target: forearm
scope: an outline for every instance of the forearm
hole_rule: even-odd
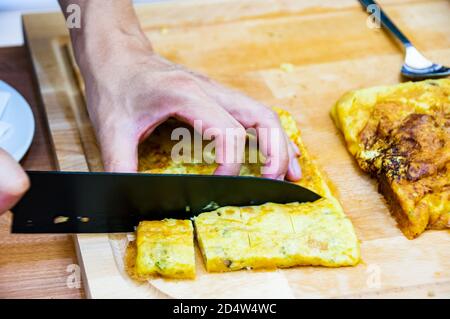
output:
[[[83,74],[91,73],[93,67],[98,68],[106,64],[110,61],[114,61],[117,56],[123,54],[124,48],[135,50],[142,50],[148,52],[152,51],[151,44],[144,34],[141,28],[132,4],[132,0],[118,0],[114,1],[106,0],[59,0],[60,5],[64,14],[67,18],[69,14],[66,9],[71,4],[76,4],[80,7],[81,15],[81,28],[71,28],[70,33],[74,50],[75,56]]]

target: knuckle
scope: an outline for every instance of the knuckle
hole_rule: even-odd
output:
[[[172,74],[168,77],[167,81],[170,82],[167,84],[178,90],[186,92],[196,91],[199,90],[199,85],[194,77],[184,71],[180,70],[177,70],[172,72]]]
[[[177,114],[186,112],[185,108],[187,104],[191,107],[196,107],[205,95],[201,88],[199,83],[191,76],[181,71],[174,71],[175,74],[169,76],[163,80],[160,86],[160,99],[158,103],[165,109],[170,110],[174,113]]]
[[[265,112],[266,112],[265,116],[270,120],[273,121],[277,121],[275,122],[279,123],[279,117],[277,112],[267,107],[265,107]]]
[[[270,108],[263,105],[259,105],[259,109],[258,107],[254,112],[255,115],[254,115],[257,119],[257,125],[261,127],[272,128],[281,128],[281,123],[279,118],[278,113]]]
[[[257,103],[256,106],[256,112],[260,115],[258,116],[262,116],[268,119],[269,120],[278,120],[279,117],[278,116],[277,112],[275,111],[271,108],[259,103]]]
[[[169,113],[172,114],[182,114],[186,111],[185,107],[189,102],[189,98],[184,95],[178,93],[174,94],[167,94],[167,91],[158,103],[161,107]]]

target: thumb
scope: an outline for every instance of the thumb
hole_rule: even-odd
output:
[[[105,171],[112,172],[136,172],[138,167],[138,156],[137,152],[138,144],[138,139],[124,132],[122,133],[111,133],[110,135],[102,137],[100,142],[104,167]]]
[[[0,214],[12,208],[29,187],[29,180],[27,176],[18,163],[8,154],[0,148]]]

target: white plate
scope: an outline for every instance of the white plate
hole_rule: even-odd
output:
[[[0,91],[10,92],[11,96],[2,117],[1,117],[0,121],[10,124],[11,126],[4,136],[0,138],[0,148],[2,148],[14,157],[17,161],[21,160],[31,145],[33,139],[35,128],[35,124],[33,114],[29,105],[25,99],[13,88],[5,82],[0,80]]]

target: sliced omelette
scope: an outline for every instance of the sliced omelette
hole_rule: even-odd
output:
[[[136,240],[135,244],[133,276],[137,279],[147,279],[155,275],[160,275],[170,278],[195,278],[195,259],[192,221],[188,220],[165,219],[161,221],[142,221],[138,226],[136,232]]]
[[[405,83],[393,86],[378,87],[349,92],[340,98],[330,113],[338,129],[342,131],[349,151],[356,159],[361,169],[379,180],[379,190],[385,197],[392,213],[405,236],[411,239],[417,237],[427,228],[436,229],[450,228],[450,79]]]
[[[319,201],[312,203],[292,203],[284,205],[271,203],[259,206],[243,207],[223,207],[215,211],[201,214],[194,219],[196,236],[207,270],[211,272],[220,272],[251,268],[265,268],[288,267],[303,265],[316,265],[334,267],[356,265],[360,259],[359,244],[352,225],[336,198],[332,194],[324,177],[312,161],[301,140],[295,121],[288,112],[277,109],[283,126],[288,135],[298,146],[302,154],[299,161],[304,176],[298,184],[308,188],[323,196]],[[174,121],[170,121],[161,127],[142,144],[139,151],[139,171],[151,173],[212,174],[218,165],[194,160],[189,163],[171,161],[171,151],[177,141],[171,140],[171,131],[182,124]],[[240,175],[260,176],[260,164],[246,164],[242,165]],[[153,248],[142,246],[140,251]],[[213,158],[213,153],[204,156]],[[140,228],[137,232],[139,238]]]
[[[284,204],[268,203],[260,206],[240,207],[223,207],[213,212],[201,214],[194,219],[197,235],[197,239],[203,255],[207,271],[214,272],[222,272],[247,268],[257,269],[262,268],[283,268],[304,265],[316,265],[332,267],[355,265],[359,260],[359,250],[356,237],[350,220],[328,199],[324,198],[316,202],[301,204],[296,203]]]

